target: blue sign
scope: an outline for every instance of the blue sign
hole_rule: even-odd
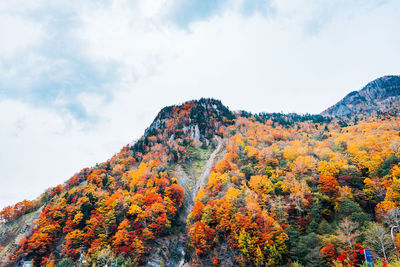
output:
[[[367,266],[371,266],[373,267],[373,260],[371,250],[368,249],[364,249],[365,260],[367,264]]]

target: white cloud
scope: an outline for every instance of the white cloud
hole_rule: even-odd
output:
[[[34,21],[28,19],[24,19],[18,16],[4,14],[0,14],[0,36],[2,37],[2,41],[0,43],[0,58],[7,59],[11,58],[25,49],[34,47],[38,45],[45,37],[45,33],[43,29],[42,25]]]
[[[148,16],[153,13],[148,11],[148,9],[158,11],[157,7],[142,7],[146,13],[138,13],[138,6],[125,1],[115,1],[110,6],[106,6],[98,9],[90,9],[85,10],[81,17],[82,27],[77,28],[76,34],[77,38],[83,42],[82,56],[91,59],[101,69],[108,64],[116,64],[123,80],[131,82],[152,72],[160,62],[167,61],[171,58],[171,50],[175,50],[176,38],[183,34],[182,30],[174,30],[172,33],[169,28],[154,17],[150,18]]]
[[[0,181],[1,195],[0,206],[27,198],[36,198],[46,188],[55,185],[72,174],[70,168],[73,166],[78,169],[85,160],[81,157],[82,153],[79,146],[78,139],[73,142],[66,137],[76,127],[68,117],[61,117],[50,110],[32,108],[18,102],[9,100],[0,102],[0,120],[2,123],[2,131],[0,131],[0,144],[2,151],[0,158],[2,173]]]

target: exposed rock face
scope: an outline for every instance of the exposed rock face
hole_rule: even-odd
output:
[[[207,139],[211,139],[222,124],[232,123],[230,121],[235,118],[235,115],[225,106],[219,100],[203,98],[199,100],[188,101],[178,106],[169,106],[162,109],[158,114],[150,126],[145,132],[145,135],[151,135],[157,132],[164,132],[168,137],[173,139],[177,137],[175,132],[178,130],[182,130],[184,134],[190,134],[193,140],[201,141],[203,138]],[[169,122],[172,119],[178,118],[179,123],[173,127]]]
[[[373,116],[380,112],[387,112],[395,110],[398,110],[400,99],[400,76],[384,76],[369,83],[359,91],[353,91],[336,104],[322,112],[321,115],[333,117],[358,117]]]
[[[4,246],[3,250],[0,251],[0,259],[5,258],[11,252],[16,249],[21,239],[29,235],[31,231],[35,225],[36,220],[44,207],[40,207],[40,208],[30,213],[24,215],[17,219],[13,221],[8,222],[4,224],[0,224],[0,246],[2,247]]]

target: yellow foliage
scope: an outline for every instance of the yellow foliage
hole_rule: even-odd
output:
[[[245,149],[246,153],[247,151],[247,155],[249,158],[256,157],[254,158],[258,157],[259,152],[258,149],[257,149],[254,147],[250,146],[246,146]]]
[[[84,235],[83,231],[77,229],[73,231],[68,233],[65,238],[67,242],[71,242],[73,244],[78,244],[82,242],[84,237]]]
[[[297,150],[294,148],[290,146],[286,146],[283,151],[283,153],[284,159],[293,160],[299,155]]]
[[[228,173],[224,173],[222,174],[218,172],[211,172],[209,177],[208,186],[208,187],[206,188],[211,189],[217,185],[218,184],[226,183],[229,179]]]
[[[128,214],[133,216],[137,215],[135,216],[140,216],[141,213],[142,215],[143,210],[137,205],[136,204],[132,204],[129,209]]]
[[[123,177],[123,180],[130,184],[130,185],[132,189],[137,188],[141,188],[145,186],[148,174],[149,174],[151,167],[149,163],[141,163],[138,167],[137,169],[126,172]]]
[[[233,183],[237,183],[239,180],[240,179],[236,176],[232,176],[231,179]]]
[[[261,212],[261,208],[257,201],[253,198],[251,197],[247,197],[246,200],[246,208],[250,214],[255,215]]]
[[[339,194],[338,192],[339,197],[338,198],[340,199],[353,198],[352,192],[351,188],[347,186],[342,186],[344,187],[339,187]]]
[[[397,165],[395,165],[392,169],[392,176],[398,178],[400,178],[400,167]]]
[[[242,134],[239,133],[237,134],[232,137],[231,138],[232,141],[239,147],[243,147],[244,145],[243,138]]]
[[[270,193],[273,189],[273,185],[268,176],[254,175],[255,176],[251,176],[249,183],[248,182],[250,188],[260,197],[263,199],[264,199],[266,194]]]
[[[201,200],[203,197],[205,193],[204,194],[204,189],[205,188],[201,187],[198,192],[194,200],[196,202],[201,201]]]
[[[298,156],[294,161],[291,166],[291,168],[293,172],[298,174],[301,175],[308,171],[309,170],[313,170],[315,167],[316,161],[313,157],[309,156]]]
[[[83,213],[80,211],[78,211],[75,215],[73,221],[73,223],[77,224],[81,223],[80,222],[83,218]]]
[[[290,192],[291,184],[287,182],[281,181],[279,181],[275,183],[274,187],[280,190],[281,192],[282,190],[282,193],[286,194]]]
[[[397,207],[398,207],[394,202],[386,200],[383,201],[377,204],[376,208],[376,212],[379,218],[386,214],[386,212]]]
[[[385,200],[390,201],[396,204],[396,206],[400,206],[400,178],[395,178],[394,176],[392,183],[387,189]]]
[[[320,161],[318,164],[317,170],[321,175],[326,176],[335,176],[339,174],[340,170],[341,167],[345,165],[344,164],[340,162],[328,162],[324,160],[325,161]]]
[[[225,198],[228,200],[226,201],[232,202],[236,200],[240,194],[240,190],[237,189],[231,186],[232,187],[229,187],[227,192],[225,196]]]

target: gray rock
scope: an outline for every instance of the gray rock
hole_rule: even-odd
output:
[[[321,113],[321,115],[332,117],[346,117],[350,118],[357,117],[366,117],[375,116],[379,112],[387,112],[395,110],[399,110],[400,98],[400,76],[384,76],[369,83],[359,91],[353,91],[336,104],[330,107]]]

